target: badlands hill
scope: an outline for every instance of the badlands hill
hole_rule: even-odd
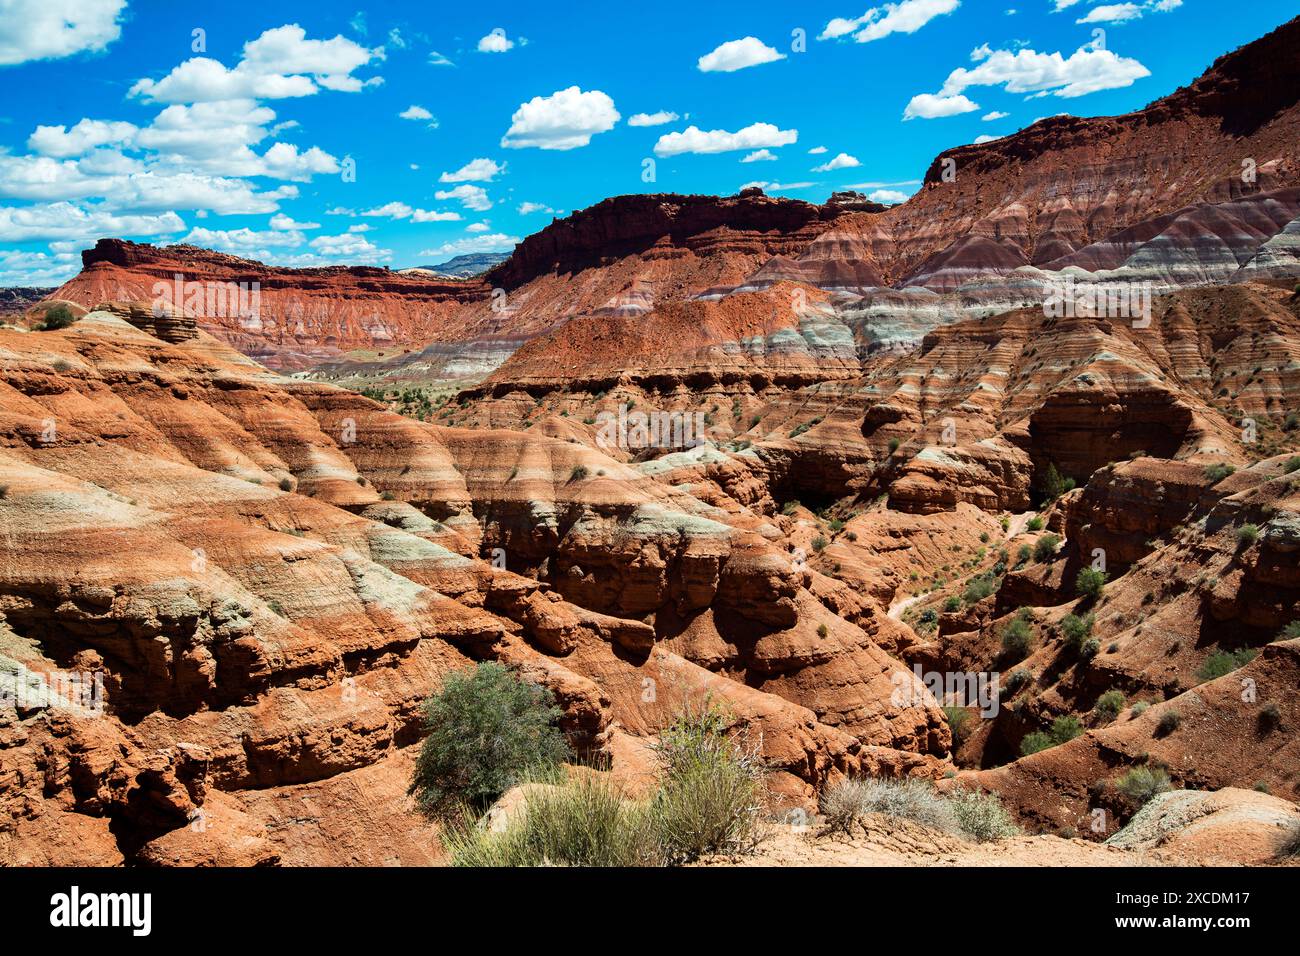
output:
[[[888,210],[844,193],[821,205],[766,197],[620,196],[551,224],[479,281],[371,269],[281,270],[201,250],[100,241],[80,275],[54,294],[91,310],[66,330],[0,329],[0,689],[32,688],[19,709],[0,709],[0,860],[10,863],[418,863],[438,860],[437,838],[405,797],[423,700],[450,671],[480,660],[504,660],[556,692],[570,744],[631,786],[645,779],[658,729],[682,706],[712,696],[761,739],[777,810],[816,807],[820,791],[845,775],[914,776],[996,792],[1032,837],[978,852],[931,833],[868,828],[845,852],[778,839],[769,862],[1266,862],[1300,795],[1300,332],[1297,108],[1300,20],[1218,61],[1198,82],[1128,117],[1046,120],[1013,137],[940,155],[915,198]],[[152,288],[184,277],[262,284],[258,316],[151,310]],[[1153,295],[1147,317],[1046,314],[1052,280],[1143,282]],[[707,441],[646,449],[606,434],[635,411],[699,422]],[[915,673],[1002,675],[995,708],[924,686]],[[41,690],[49,673],[101,672],[105,713]],[[1166,775],[1175,790],[1142,810],[1114,784],[1134,768]],[[439,407],[406,393],[435,379],[463,386]],[[367,397],[321,380],[347,374],[371,383]],[[1079,572],[1101,562],[1106,580],[1081,592]]]

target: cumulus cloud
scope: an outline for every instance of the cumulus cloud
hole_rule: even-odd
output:
[[[476,158],[454,172],[444,172],[439,176],[439,181],[445,183],[472,182],[491,182],[495,176],[503,173],[505,168],[504,164],[499,165],[493,160],[486,158]]]
[[[472,233],[482,233],[490,231],[490,225],[486,222],[477,222],[469,224],[466,228],[466,231]]]
[[[484,211],[491,208],[493,204],[482,187],[469,184],[458,185],[453,190],[435,191],[435,198],[442,200],[459,200],[466,208],[476,211]]]
[[[741,161],[743,163],[749,163],[761,161],[776,161],[778,157],[767,149],[761,149],[746,155]]]
[[[861,165],[857,158],[845,153],[841,152],[831,160],[812,169],[813,172],[827,172],[840,169],[857,167]]]
[[[824,146],[818,146],[808,150],[808,155],[820,155],[825,153],[829,150]]]
[[[1030,48],[1014,51],[994,50],[974,68],[958,68],[949,75],[940,92],[941,97],[956,96],[972,86],[1002,86],[1009,93],[1024,94],[1043,93],[1065,98],[1072,98],[1103,90],[1128,87],[1136,80],[1150,75],[1150,71],[1137,60],[1121,56],[1108,49],[1097,49],[1085,46],[1065,58],[1060,52],[1040,53]]]
[[[654,148],[655,155],[663,157],[687,153],[709,154],[737,150],[747,150],[785,146],[797,142],[798,130],[782,130],[770,123],[758,122],[735,132],[723,130],[704,131],[693,125],[682,131],[665,134],[659,138]]]
[[[902,0],[897,3],[887,3],[880,7],[872,8],[858,18],[832,18],[817,39],[822,40],[837,39],[851,35],[856,42],[863,43],[881,39],[895,33],[913,34],[938,16],[953,13],[960,5],[960,0]]]
[[[509,251],[520,241],[520,237],[496,233],[458,239],[434,248],[422,250],[419,256],[453,256],[479,252]]]
[[[700,57],[697,62],[698,69],[703,72],[730,72],[783,59],[785,56],[753,36],[747,36],[741,39],[725,42],[709,53]]]
[[[963,95],[948,96],[924,93],[912,97],[904,111],[904,119],[924,118],[929,119],[953,116],[977,110],[980,106]]]
[[[462,218],[459,213],[424,210],[415,208],[403,202],[394,201],[355,213],[351,210],[335,208],[327,211],[332,214],[358,215],[363,217],[399,220],[410,219],[414,223],[441,221],[458,221]]]
[[[552,207],[539,203],[524,201],[518,207],[517,212],[521,215],[529,215],[540,212],[554,215],[555,211]]]
[[[0,5],[0,66],[15,65],[35,60],[58,59],[82,52],[103,50],[120,36],[119,18],[126,5],[126,0],[4,0]]]
[[[994,141],[1002,137],[985,134],[978,135],[973,142],[976,145]]]
[[[0,207],[0,241],[17,242],[35,240],[65,239],[86,241],[108,235],[160,236],[182,231],[186,225],[174,211],[160,214],[118,214],[98,205],[83,208],[67,201],[18,207]]]
[[[507,37],[504,28],[497,27],[479,40],[477,46],[478,52],[489,53],[505,53],[514,47],[515,43]]]
[[[777,182],[757,181],[754,181],[743,184],[740,188],[742,190],[749,188],[756,187],[768,192],[796,191],[811,188],[816,183],[808,182],[800,182],[784,184]]]
[[[299,222],[282,213],[277,213],[270,220],[269,224],[271,229],[279,231],[306,231],[319,229],[321,224],[313,222]]]
[[[537,96],[520,106],[512,116],[512,124],[501,140],[501,146],[508,148],[536,148],[552,150],[567,150],[587,146],[592,136],[610,130],[621,118],[610,96],[599,90],[583,91],[576,85],[544,97]]]
[[[341,36],[328,40],[308,39],[302,26],[291,24],[264,31],[258,38],[244,44],[240,62],[232,69],[209,57],[195,57],[183,62],[160,80],[141,79],[130,88],[130,95],[154,102],[193,103],[235,99],[278,99],[313,95],[321,89],[344,92],[358,92],[374,80],[363,81],[352,75],[355,70],[383,57],[382,47],[372,50]]]
[[[431,128],[437,128],[439,124],[437,120],[429,110],[421,106],[413,104],[398,114],[399,118],[416,121],[427,121]]]
[[[82,155],[97,147],[110,145],[119,146],[132,142],[138,130],[135,125],[127,122],[100,121],[86,118],[79,121],[70,130],[62,126],[39,126],[29,137],[27,145],[30,149],[47,156],[62,158]]]
[[[995,110],[985,114],[981,117],[982,121],[994,121],[999,119],[1006,118],[1009,114],[1005,112]]]
[[[908,194],[892,189],[878,189],[868,194],[868,199],[875,202],[886,204],[895,204],[904,202],[909,198]]]
[[[628,125],[635,127],[647,127],[661,125],[678,120],[680,116],[676,113],[668,111],[658,111],[654,113],[637,113],[628,118]]]
[[[355,233],[346,233],[341,235],[316,237],[307,244],[322,257],[352,262],[369,263],[391,258],[391,252],[376,246],[363,236]]]

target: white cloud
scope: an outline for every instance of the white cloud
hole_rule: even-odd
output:
[[[414,208],[404,202],[393,201],[382,205],[355,213],[351,210],[335,208],[326,211],[331,214],[357,215],[372,218],[387,218],[397,220],[409,219],[413,222],[458,221],[462,218],[459,213],[423,210]]]
[[[857,167],[861,165],[857,158],[845,153],[840,152],[831,160],[812,169],[813,172],[827,172],[840,169]]]
[[[1134,3],[1122,3],[1120,4],[1100,5],[1093,8],[1083,17],[1076,20],[1076,24],[1103,23],[1119,23],[1141,18],[1143,9]]]
[[[950,96],[922,93],[912,97],[904,111],[904,119],[924,118],[929,119],[953,116],[977,110],[980,106],[963,95],[954,95]]]
[[[515,43],[507,38],[504,28],[497,27],[479,40],[477,46],[478,52],[489,53],[505,53],[514,47]]]
[[[328,258],[345,260],[350,262],[369,263],[391,258],[391,252],[376,246],[363,236],[355,233],[348,233],[334,236],[321,236],[313,239],[307,244],[322,256]]]
[[[909,198],[908,194],[896,190],[888,189],[878,189],[868,194],[868,198],[872,201],[884,204],[895,204],[904,202]]]
[[[322,88],[342,92],[357,92],[373,81],[363,81],[351,75],[355,70],[383,56],[382,48],[371,50],[341,36],[328,40],[308,40],[303,28],[295,23],[264,31],[257,39],[245,43],[240,62],[232,69],[209,57],[195,57],[185,61],[160,80],[141,79],[131,87],[130,94],[154,102],[193,103],[235,99],[275,99],[313,95]]]
[[[495,176],[504,173],[505,164],[498,165],[494,160],[486,158],[476,158],[455,172],[443,172],[438,180],[443,183],[472,182],[491,182]]]
[[[486,222],[477,222],[469,224],[466,228],[466,231],[472,233],[482,233],[490,231],[490,225]]]
[[[434,248],[423,250],[418,255],[423,256],[453,256],[479,252],[505,251],[510,250],[521,241],[519,237],[497,233],[459,239]]]
[[[741,161],[743,163],[749,163],[761,161],[776,161],[779,157],[766,149],[761,149],[746,155]]]
[[[467,184],[457,186],[451,190],[435,192],[435,198],[442,200],[459,200],[466,208],[476,211],[484,211],[491,208],[493,204],[484,189],[478,186]]]
[[[808,155],[820,155],[825,153],[829,150],[824,146],[818,146],[808,150]]]
[[[978,135],[973,142],[976,145],[994,141],[1002,137],[993,136],[986,134]]]
[[[985,114],[981,117],[982,121],[995,121],[1007,117],[1009,114],[1005,112],[995,110]]]
[[[612,129],[620,117],[611,98],[600,90],[583,91],[576,85],[544,97],[538,96],[521,105],[512,116],[512,124],[501,141],[501,146],[509,148],[536,148],[554,150],[567,150],[588,145],[592,136]]]
[[[517,212],[521,215],[528,215],[540,212],[554,214],[555,210],[551,207],[544,204],[525,201],[518,206]]]
[[[178,215],[171,211],[158,215],[122,215],[106,210],[102,206],[82,207],[66,202],[18,207],[0,207],[0,241],[14,242],[57,239],[90,240],[106,236],[154,236],[172,234],[183,230],[185,225]]]
[[[261,231],[244,228],[229,230],[213,230],[196,226],[180,242],[246,256],[255,256],[263,250],[273,248],[296,248],[304,242],[305,238],[300,232],[279,230]]]
[[[299,222],[284,214],[278,213],[270,219],[269,225],[271,229],[279,231],[308,231],[320,228],[320,224],[315,222]]]
[[[58,59],[81,52],[102,50],[119,37],[121,28],[118,19],[126,5],[126,0],[3,0],[0,4],[0,66],[15,65],[35,60]]]
[[[938,96],[942,99],[954,97],[973,86],[1002,86],[1010,93],[1040,93],[1072,98],[1103,90],[1128,87],[1136,80],[1150,75],[1150,71],[1137,60],[1120,56],[1110,50],[1082,47],[1066,58],[1060,52],[1041,53],[1029,48],[1013,51],[996,49],[975,68],[958,68],[949,75]]]
[[[118,146],[132,142],[138,130],[135,125],[127,122],[103,121],[83,118],[69,130],[62,126],[38,126],[28,139],[28,148],[48,156],[63,158],[82,155],[97,147],[109,145]]]
[[[659,111],[649,114],[640,112],[628,118],[628,125],[635,127],[647,127],[661,125],[678,120],[680,116],[676,113],[668,111]]]
[[[697,62],[698,69],[703,72],[730,72],[783,59],[786,57],[753,36],[747,36],[743,38],[725,42],[709,53],[699,58]]]
[[[430,128],[438,128],[439,123],[430,111],[421,106],[413,104],[399,114],[399,118],[418,121],[429,121]]]
[[[27,286],[44,287],[60,285],[76,274],[81,264],[78,254],[80,244],[72,243],[73,248],[51,255],[44,252],[33,252],[17,250],[0,250],[0,286]],[[57,244],[51,243],[52,248]]]
[[[429,64],[437,66],[456,66],[451,60],[442,54],[436,51],[431,51],[428,58]]]
[[[743,184],[740,188],[741,190],[753,187],[757,187],[767,192],[795,191],[810,188],[817,184],[810,182],[800,182],[785,184],[775,182],[757,181],[754,181]]]
[[[960,0],[903,0],[897,3],[885,3],[882,8],[872,8],[858,18],[833,18],[817,39],[823,40],[836,39],[852,34],[855,42],[864,43],[881,39],[895,33],[913,34],[938,16],[950,14],[960,6]]]
[[[704,131],[693,125],[682,131],[661,135],[654,148],[655,154],[662,157],[688,153],[710,154],[738,150],[785,146],[797,142],[798,130],[782,130],[770,123],[758,122],[735,132],[720,130]]]

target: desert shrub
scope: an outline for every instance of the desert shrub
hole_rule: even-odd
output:
[[[1282,717],[1282,713],[1278,704],[1274,702],[1268,702],[1260,709],[1259,720],[1260,724],[1267,730],[1274,729],[1280,725]]]
[[[847,831],[866,814],[875,813],[908,820],[949,832],[958,832],[960,826],[950,803],[927,782],[910,778],[901,780],[873,779],[847,779],[829,788],[821,799],[820,808],[830,827]]]
[[[449,674],[441,689],[426,700],[423,711],[425,736],[415,767],[409,792],[416,797],[417,806],[427,817],[445,816],[462,802],[479,811],[531,773],[540,773],[558,766],[569,754],[564,738],[555,725],[560,715],[549,690],[523,680],[516,671],[494,662],[482,662],[473,669]]]
[[[943,610],[946,612],[951,613],[960,609],[961,605],[961,599],[955,596],[950,596],[945,601],[943,605]]]
[[[962,831],[979,842],[989,842],[1018,835],[1020,831],[996,794],[966,790],[959,790],[952,794],[950,801],[953,812]]]
[[[1223,676],[1247,664],[1257,655],[1253,649],[1243,648],[1235,651],[1217,651],[1208,656],[1197,671],[1198,677],[1203,681],[1210,681]]]
[[[1100,695],[1093,709],[1098,716],[1106,720],[1114,720],[1123,708],[1125,701],[1123,693],[1117,690],[1110,690]]]
[[[1078,572],[1075,584],[1076,593],[1085,598],[1096,599],[1101,596],[1107,577],[1107,573],[1091,567],[1085,567]]]
[[[4,499],[8,497],[10,486],[7,484],[0,484],[0,499]]]
[[[962,599],[969,604],[973,604],[993,594],[996,589],[996,583],[992,575],[981,575],[971,578],[963,592]]]
[[[1096,638],[1088,638],[1080,649],[1080,657],[1085,660],[1090,660],[1096,656],[1100,650],[1100,641]]]
[[[1290,622],[1279,631],[1277,640],[1287,640],[1300,638],[1300,618]]]
[[[782,514],[789,516],[794,514],[799,509],[800,505],[799,500],[790,500],[782,508]]]
[[[891,454],[897,451],[901,444],[899,438],[891,438],[888,444],[889,450]]]
[[[1023,564],[1029,560],[1032,556],[1033,550],[1031,546],[1027,544],[1020,546],[1017,552],[1017,558],[1018,564]]]
[[[1037,731],[1026,735],[1021,741],[1021,755],[1026,756],[1065,743],[1079,736],[1084,728],[1078,719],[1072,715],[1063,715],[1056,718],[1047,731]]]
[[[1044,519],[1040,516],[1036,515],[1028,521],[1026,525],[1026,529],[1031,532],[1041,531],[1044,526]]]
[[[1286,461],[1283,466],[1283,474],[1290,474],[1300,470],[1300,456],[1293,456]]]
[[[292,491],[293,487],[294,487],[292,479],[285,477],[279,481],[278,486],[281,491],[287,492]]]
[[[45,310],[42,320],[37,327],[39,331],[50,331],[66,328],[75,323],[77,319],[71,308],[66,303],[56,303]]]
[[[1061,541],[1060,537],[1052,532],[1039,538],[1034,547],[1034,559],[1039,562],[1046,562],[1054,558]]]
[[[1173,733],[1181,724],[1181,716],[1179,712],[1175,710],[1170,710],[1162,714],[1157,725],[1157,732],[1161,737]]]
[[[1079,651],[1090,636],[1095,622],[1095,615],[1090,613],[1082,617],[1071,614],[1064,615],[1060,623],[1060,627],[1065,639],[1066,646],[1075,651]]]
[[[1258,540],[1260,532],[1258,526],[1252,523],[1246,523],[1238,528],[1236,534],[1236,538],[1239,545],[1243,547],[1250,547]]]
[[[1171,790],[1171,784],[1167,773],[1163,769],[1142,766],[1129,769],[1114,785],[1119,792],[1139,805],[1143,805],[1157,795]]]
[[[971,730],[970,722],[972,718],[970,711],[960,706],[944,706],[943,710],[947,719],[952,734],[952,749],[956,750],[969,738]]]
[[[827,547],[828,543],[827,539],[823,536],[819,535],[812,540],[811,545],[812,549],[816,552],[821,552]]]
[[[1206,479],[1212,484],[1216,484],[1235,472],[1235,467],[1229,464],[1223,463],[1216,463],[1206,467],[1203,472]]]
[[[380,495],[381,500],[386,501],[391,501],[395,500],[395,496],[393,492],[385,490]]]
[[[586,479],[589,474],[589,469],[583,465],[578,465],[573,468],[570,475],[570,481]]]
[[[829,634],[829,627],[824,623],[818,625],[817,632],[818,636],[825,639]]]
[[[1008,677],[1005,688],[1008,694],[1014,694],[1029,682],[1031,678],[1027,671],[1019,669],[1012,672]]]
[[[716,852],[746,852],[758,842],[760,818],[764,805],[764,771],[755,749],[748,747],[743,739],[726,735],[728,719],[721,711],[711,707],[686,710],[662,731],[654,749],[662,771],[663,783],[650,804],[654,828],[667,863],[689,862],[704,854]]]
[[[1145,701],[1136,701],[1131,708],[1131,715],[1135,718],[1143,714],[1150,706],[1149,702]]]
[[[1023,617],[1017,616],[1003,628],[1001,636],[1001,643],[1004,653],[1018,660],[1028,655],[1032,639],[1032,630],[1029,624]]]
[[[625,800],[610,783],[590,775],[556,785],[531,788],[519,817],[498,833],[480,826],[471,814],[446,823],[442,837],[454,867],[497,867],[554,865],[620,867],[661,864],[663,859],[647,804]]]

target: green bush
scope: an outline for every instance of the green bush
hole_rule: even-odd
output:
[[[828,543],[827,539],[823,536],[819,535],[812,540],[811,546],[814,551],[819,553],[827,547]]]
[[[1257,653],[1254,649],[1243,648],[1235,651],[1217,651],[1208,656],[1196,673],[1202,681],[1210,681],[1223,676],[1243,666],[1253,660]]]
[[[875,779],[846,779],[828,788],[820,800],[819,807],[830,828],[847,832],[867,814],[875,813],[890,817],[905,819],[948,832],[958,832],[960,826],[950,804],[929,782],[908,778],[901,780]]]
[[[578,465],[573,468],[570,475],[570,481],[578,480],[582,480],[588,477],[589,473],[589,469],[583,465]]]
[[[1083,597],[1095,600],[1102,595],[1104,586],[1108,576],[1106,572],[1089,567],[1085,567],[1079,571],[1075,583],[1076,593]]]
[[[1008,695],[1013,695],[1017,692],[1031,680],[1029,673],[1022,669],[1018,669],[1009,674],[1005,687],[1005,689]]]
[[[41,321],[37,327],[39,331],[51,331],[66,328],[75,323],[77,318],[70,307],[64,303],[56,303],[45,310]]]
[[[1132,705],[1131,710],[1131,714],[1133,718],[1140,716],[1150,707],[1150,702],[1139,700]]]
[[[1130,769],[1115,784],[1117,790],[1139,805],[1143,805],[1157,795],[1170,790],[1171,786],[1167,772],[1160,768],[1141,766]]]
[[[1181,716],[1177,710],[1170,710],[1162,714],[1157,725],[1157,734],[1161,736],[1166,736],[1178,729],[1181,724]]]
[[[1034,547],[1034,559],[1038,562],[1047,562],[1054,558],[1061,541],[1060,537],[1053,533],[1047,533],[1037,540]]]
[[[1085,660],[1090,660],[1096,656],[1100,650],[1100,642],[1096,637],[1086,640],[1080,650],[1080,657]]]
[[[888,444],[889,451],[891,454],[897,451],[901,444],[899,438],[891,438]]]
[[[1293,456],[1286,461],[1283,466],[1283,474],[1290,474],[1300,470],[1300,456]]]
[[[1044,519],[1040,516],[1036,515],[1027,521],[1026,529],[1031,532],[1041,531],[1044,526]]]
[[[1053,742],[1049,734],[1039,731],[1028,733],[1021,741],[1020,752],[1022,756],[1028,756],[1054,746]]]
[[[1011,621],[1003,628],[1001,636],[1001,645],[1004,653],[1017,660],[1022,659],[1028,655],[1032,640],[1032,629],[1026,620],[1018,616]]]
[[[1300,618],[1290,622],[1280,630],[1276,640],[1287,640],[1300,638]]]
[[[968,604],[974,604],[993,594],[996,589],[996,581],[992,575],[982,574],[971,579],[967,584],[963,592],[962,599]]]
[[[1217,463],[1206,467],[1203,472],[1206,479],[1212,484],[1218,483],[1235,472],[1235,467],[1229,464],[1223,463]]]
[[[952,748],[955,752],[969,737],[972,729],[970,725],[972,717],[971,712],[962,706],[943,706],[943,708],[952,736]]]
[[[961,605],[961,599],[955,596],[950,596],[945,601],[943,605],[943,610],[948,613],[954,612],[960,609]]]
[[[480,811],[529,774],[552,770],[570,755],[562,734],[555,725],[560,715],[549,690],[523,680],[515,671],[495,662],[482,662],[473,669],[449,674],[440,690],[424,702],[424,737],[410,788],[419,809],[428,817],[445,816],[463,803]]]
[[[1124,707],[1125,701],[1123,693],[1117,690],[1109,690],[1102,694],[1098,699],[1093,709],[1096,714],[1103,719],[1110,721],[1115,719]]]
[[[1243,547],[1249,547],[1256,543],[1259,537],[1260,532],[1258,526],[1252,523],[1246,523],[1237,529],[1236,538],[1239,545]]]
[[[1064,615],[1060,623],[1060,627],[1065,639],[1066,646],[1077,652],[1081,649],[1085,641],[1090,637],[1095,621],[1095,615],[1090,613],[1082,617],[1071,614]]]
[[[1054,720],[1047,732],[1039,731],[1030,733],[1023,738],[1021,744],[1021,755],[1026,756],[1067,742],[1081,735],[1084,729],[1080,721],[1072,715],[1062,715]]]

